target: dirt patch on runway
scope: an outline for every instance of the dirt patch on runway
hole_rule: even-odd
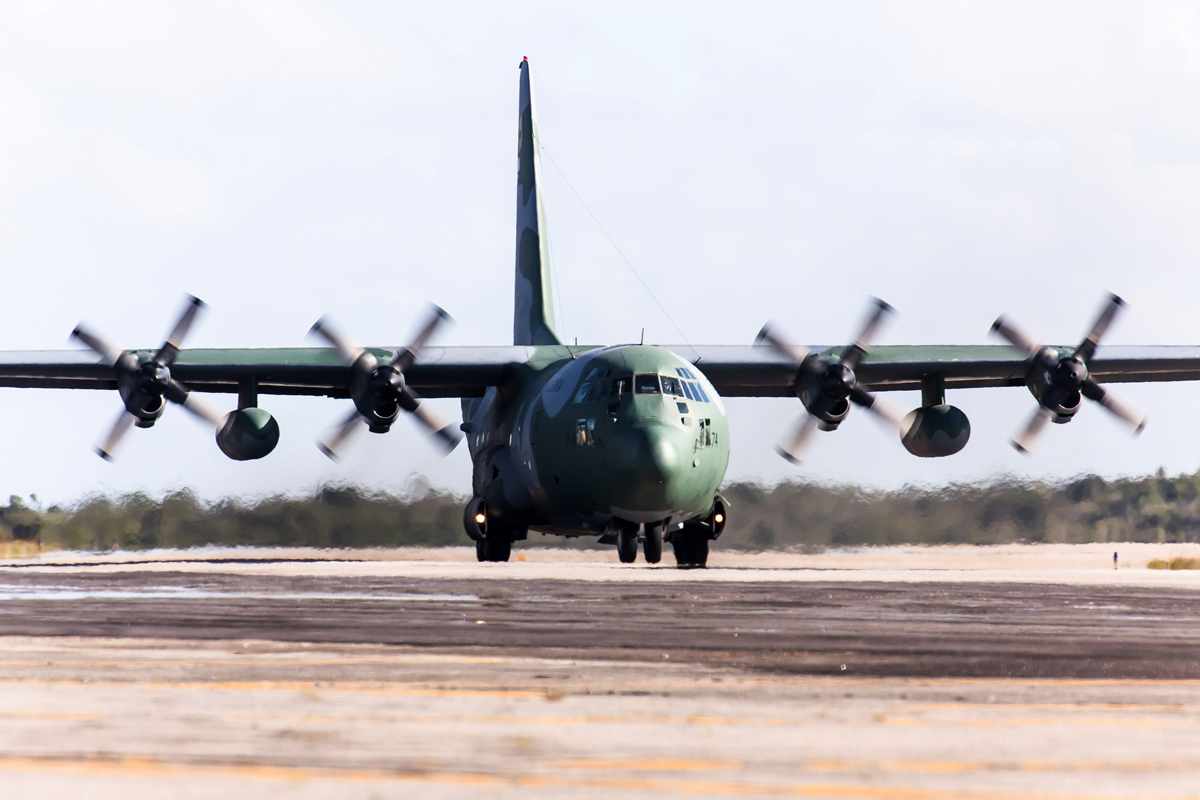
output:
[[[0,635],[226,639],[403,645],[443,651],[596,659],[689,662],[775,673],[904,676],[1063,678],[1200,678],[1200,594],[1160,589],[1033,584],[828,582],[792,583],[578,583],[531,580],[422,580],[372,577],[270,576],[213,572],[141,572],[133,569],[105,574],[9,572],[0,577]]]

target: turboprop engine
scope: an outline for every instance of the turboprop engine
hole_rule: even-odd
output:
[[[336,349],[350,370],[349,394],[355,406],[330,435],[318,443],[319,448],[328,457],[336,460],[340,450],[354,433],[366,426],[372,433],[387,433],[402,411],[413,416],[426,430],[445,453],[452,451],[463,436],[454,425],[445,423],[422,403],[420,397],[407,384],[404,373],[416,362],[422,350],[439,328],[449,320],[449,316],[441,307],[433,306],[425,321],[407,347],[398,349],[390,360],[383,361],[375,354],[356,344],[337,330],[327,318],[321,318],[312,326],[311,333],[320,337]]]
[[[888,303],[876,298],[854,341],[838,354],[809,352],[806,348],[793,345],[780,335],[771,324],[764,326],[755,341],[765,344],[795,364],[797,371],[795,390],[805,412],[786,443],[777,447],[777,452],[789,462],[798,463],[813,430],[835,431],[848,414],[852,403],[871,413],[891,428],[898,429],[901,424],[900,417],[872,393],[859,385],[855,372],[884,320],[893,309]]]
[[[151,428],[163,413],[167,401],[178,405],[212,427],[221,428],[224,416],[172,376],[172,370],[183,342],[205,304],[199,298],[189,296],[183,310],[160,348],[155,352],[137,352],[119,349],[81,322],[71,335],[94,352],[112,371],[123,407],[116,421],[95,452],[106,460],[112,460],[116,447],[132,427]]]
[[[1119,296],[1112,294],[1108,298],[1088,333],[1074,351],[1063,352],[1056,348],[1041,345],[1023,333],[1004,317],[998,318],[993,325],[993,332],[1027,355],[1029,367],[1026,376],[1026,385],[1038,404],[1028,423],[1011,442],[1019,452],[1028,453],[1035,439],[1049,421],[1060,423],[1069,422],[1080,408],[1083,397],[1094,401],[1137,434],[1144,429],[1145,419],[1121,402],[1090,375],[1089,366],[1100,342],[1125,303]]]

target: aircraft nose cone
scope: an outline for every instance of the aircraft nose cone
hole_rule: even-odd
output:
[[[637,521],[655,521],[671,510],[673,489],[678,480],[684,459],[674,432],[666,427],[657,425],[630,429],[623,432],[618,446],[614,448],[613,474],[615,479],[613,505],[627,513],[626,518],[642,514],[646,515],[646,519]]]
[[[640,461],[646,478],[653,480],[660,484],[664,483],[670,479],[679,462],[678,452],[671,437],[663,435],[657,432],[650,432],[645,435],[641,448]]]

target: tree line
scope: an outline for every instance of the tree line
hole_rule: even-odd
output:
[[[732,482],[721,491],[729,502],[730,521],[720,543],[723,548],[747,550],[796,549],[816,550],[839,546],[910,544],[996,544],[1016,542],[1074,543],[1116,541],[1169,542],[1200,541],[1200,473],[1167,477],[1161,470],[1151,477],[1109,479],[1091,475],[1058,482],[1006,479],[942,486],[876,490],[847,485],[795,482],[767,486]],[[203,546],[293,546],[335,548],[460,545],[468,543],[462,528],[463,496],[430,490],[406,496],[345,485],[327,485],[307,495],[204,501],[185,489],[156,498],[140,493],[89,496],[71,505],[43,507],[35,498],[12,497],[0,509],[0,541],[35,541],[44,547],[84,550],[179,548]],[[595,546],[591,539],[567,540],[530,533],[529,546]]]

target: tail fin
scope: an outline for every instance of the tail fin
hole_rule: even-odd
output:
[[[554,330],[553,297],[548,242],[543,236],[544,214],[540,189],[538,185],[540,174],[539,142],[533,110],[528,61],[524,58],[520,65],[517,216],[514,327],[514,345],[552,345],[560,343]]]

